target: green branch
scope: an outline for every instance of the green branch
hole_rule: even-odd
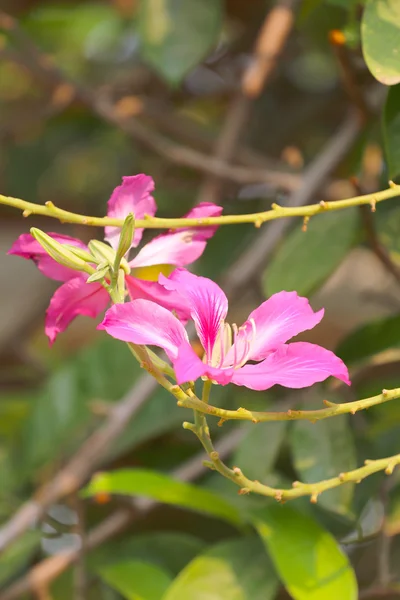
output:
[[[285,412],[263,412],[253,411],[243,408],[236,410],[231,410],[219,408],[206,403],[195,397],[189,396],[177,403],[182,407],[191,408],[202,413],[218,417],[222,420],[221,424],[227,420],[242,420],[251,421],[254,423],[270,421],[282,421],[303,420],[316,421],[343,414],[354,414],[360,410],[364,410],[369,408],[395,399],[400,398],[400,388],[396,388],[391,390],[383,390],[382,393],[376,396],[351,402],[337,404],[325,400],[324,403],[328,408],[313,410],[289,410]]]
[[[279,218],[298,217],[308,218],[325,212],[339,210],[353,206],[368,205],[374,210],[377,203],[400,195],[400,186],[389,181],[389,188],[379,192],[332,202],[322,201],[318,204],[296,207],[283,207],[273,203],[271,210],[256,213],[240,215],[224,215],[217,217],[193,218],[185,218],[179,219],[151,217],[146,215],[144,219],[134,221],[137,228],[171,229],[186,227],[206,227],[212,225],[223,225],[245,223],[251,223],[258,227],[265,223]],[[16,198],[0,195],[0,204],[10,206],[23,211],[23,216],[40,215],[57,219],[62,222],[102,227],[107,226],[123,227],[124,219],[105,217],[94,217],[77,214],[58,208],[51,202],[46,202],[44,206]]]

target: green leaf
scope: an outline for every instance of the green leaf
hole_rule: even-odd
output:
[[[275,596],[277,589],[278,581],[272,565],[258,540],[254,538],[243,538],[220,543],[196,558],[180,573],[166,593],[162,600],[206,600],[272,600]]]
[[[145,59],[166,79],[173,84],[177,84],[190,69],[197,65],[217,41],[221,26],[222,16],[222,0],[159,0],[142,0],[140,4],[139,19],[139,32],[142,43],[142,52]]]
[[[285,435],[287,428],[287,422],[268,423],[248,424],[242,426],[247,432],[236,448],[232,458],[232,463],[240,467],[249,479],[263,480],[273,467]]]
[[[254,524],[266,547],[278,573],[287,590],[294,600],[357,600],[357,582],[355,574],[346,556],[341,550],[335,539],[310,517],[300,513],[287,506],[280,505],[267,508],[254,513]]]
[[[400,175],[400,84],[390,88],[387,96],[383,114],[383,136],[386,158],[388,166],[389,176],[393,179]]]
[[[358,225],[358,213],[354,208],[341,211],[329,213],[313,217],[308,224],[307,231],[303,232],[300,224],[291,232],[278,249],[265,272],[263,278],[265,294],[269,295],[282,290],[294,290],[303,296],[311,293],[323,283],[339,265],[355,242]]]
[[[16,541],[1,555],[0,562],[0,585],[4,584],[16,571],[24,567],[32,555],[39,545],[41,536],[40,532],[36,531],[27,531],[21,538]]]
[[[103,567],[98,570],[100,577],[112,587],[122,594],[122,596],[128,600],[160,600],[167,589],[172,579],[167,572],[158,567],[145,562],[131,560]]]
[[[290,444],[295,468],[301,481],[312,483],[335,476],[344,471],[348,471],[356,468],[356,453],[352,434],[347,414],[313,423],[306,421],[297,421],[293,422],[290,434]],[[325,492],[318,499],[318,504],[334,512],[345,515],[349,514],[349,509],[353,496],[354,484],[347,484]]]
[[[383,351],[389,348],[400,345],[400,315],[397,315],[378,320],[363,326],[353,332],[341,342],[335,352],[347,363],[356,362]]]
[[[362,46],[364,57],[368,67],[371,72],[377,80],[386,85],[393,85],[400,82],[400,3],[396,0],[367,0],[361,24]]]
[[[182,482],[174,479],[170,476],[162,473],[143,469],[123,469],[105,473],[97,473],[83,492],[86,497],[95,495],[102,492],[113,494],[130,495],[147,497],[163,503],[170,504],[226,520],[235,525],[239,525],[242,521],[238,511],[229,503],[215,494],[192,484]]]
[[[205,543],[197,537],[184,533],[159,531],[143,534],[137,534],[130,538],[108,543],[90,553],[89,562],[95,570],[105,565],[107,566],[115,562],[120,562],[128,560],[141,560],[155,565],[173,575],[177,575],[186,565],[190,561],[204,549]]]

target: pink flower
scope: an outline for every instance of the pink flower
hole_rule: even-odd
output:
[[[307,299],[298,296],[296,292],[282,292],[275,294],[253,311],[245,323],[240,327],[226,323],[228,301],[223,291],[212,280],[196,276],[183,269],[176,269],[169,279],[160,275],[160,282],[170,291],[181,295],[187,303],[199,338],[205,353],[202,361],[192,348],[183,325],[174,315],[163,307],[145,299],[134,300],[122,305],[116,305],[108,310],[103,321],[98,327],[118,339],[140,345],[154,345],[164,349],[174,367],[178,384],[194,380],[204,376],[222,385],[230,383],[256,390],[265,390],[277,384],[291,388],[302,388],[324,380],[332,375],[350,385],[348,370],[342,361],[332,352],[314,344],[304,342],[284,343],[303,331],[311,329],[321,321],[324,311],[313,312]]]
[[[64,283],[56,291],[51,300],[46,314],[45,331],[51,343],[55,341],[57,335],[65,329],[77,315],[86,315],[94,318],[105,310],[109,302],[109,294],[99,282],[87,283],[88,275],[62,266],[50,257],[31,234],[23,234],[14,243],[8,253],[33,260],[41,272],[50,278]],[[181,267],[195,261],[203,252],[208,240],[216,231],[216,227],[200,227],[188,229],[180,229],[159,235],[142,248],[129,264],[132,269],[132,275],[126,275],[126,285],[131,298],[142,298],[155,301],[170,309],[174,309],[179,317],[186,321],[189,316],[189,311],[187,303],[180,294],[166,288],[157,281],[149,281],[135,277],[135,270],[143,267],[169,265]],[[131,211],[138,220],[147,215],[154,216],[157,207],[151,193],[154,189],[154,183],[151,177],[144,175],[123,177],[123,183],[115,189],[108,203],[108,216],[124,219]],[[221,214],[222,208],[210,203],[203,203],[191,210],[185,217],[200,217],[217,216]],[[55,233],[48,233],[59,243],[76,246],[87,251],[87,246],[78,239]],[[120,228],[116,227],[105,227],[105,239],[115,248],[117,248]],[[132,247],[136,247],[141,241],[143,229],[135,229]]]

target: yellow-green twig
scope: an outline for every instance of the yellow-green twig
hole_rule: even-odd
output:
[[[194,396],[188,396],[184,399],[179,401],[179,406],[190,408],[206,414],[218,417],[223,421],[228,420],[242,420],[251,421],[255,423],[269,421],[280,421],[303,420],[316,421],[343,414],[354,414],[360,410],[364,410],[369,408],[395,399],[400,398],[400,388],[396,388],[391,390],[383,390],[382,393],[376,396],[351,402],[337,404],[325,400],[324,403],[327,407],[322,409],[312,410],[290,410],[283,412],[265,412],[253,411],[243,408],[236,410],[229,410],[216,407],[202,401]]]
[[[280,218],[297,217],[311,217],[325,212],[339,210],[353,206],[368,205],[374,210],[377,203],[400,195],[400,186],[390,182],[388,189],[375,193],[332,202],[322,201],[318,204],[296,207],[285,207],[273,204],[271,210],[257,213],[238,215],[224,215],[217,217],[172,219],[147,216],[143,219],[135,221],[135,226],[139,228],[170,229],[185,227],[192,227],[246,223],[254,224],[258,228],[264,223]],[[107,226],[123,227],[124,219],[105,217],[94,217],[74,213],[58,208],[51,202],[41,205],[29,202],[16,198],[0,195],[0,204],[10,206],[23,211],[23,216],[40,215],[55,218],[62,222],[102,227]]]
[[[358,483],[367,477],[380,471],[384,471],[389,476],[400,462],[400,454],[377,460],[366,460],[364,466],[354,470],[341,473],[337,476],[332,478],[313,483],[294,482],[291,489],[284,489],[274,488],[254,480],[250,480],[244,475],[239,467],[230,468],[222,461],[213,446],[210,436],[205,415],[195,410],[195,423],[184,423],[184,428],[193,431],[200,441],[209,456],[210,462],[206,462],[205,465],[217,471],[240,487],[239,494],[255,493],[264,496],[273,498],[279,502],[297,498],[303,496],[310,496],[311,502],[315,503],[320,493],[350,482]]]

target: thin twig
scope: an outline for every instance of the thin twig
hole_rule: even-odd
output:
[[[258,97],[273,71],[293,26],[294,18],[293,10],[296,0],[279,0],[267,15],[258,35],[255,46],[252,60],[243,74],[240,89],[234,98],[227,115],[215,148],[214,158],[219,161],[230,162],[235,155],[237,146],[241,133],[247,122],[253,99]],[[206,178],[199,192],[198,202],[217,202],[223,183],[221,178],[215,175],[211,175]]]
[[[253,411],[243,408],[236,410],[223,409],[206,403],[195,397],[186,396],[186,398],[177,402],[183,407],[191,408],[208,415],[218,417],[222,422],[230,420],[243,420],[255,423],[266,422],[305,420],[312,422],[329,418],[344,414],[356,414],[358,411],[363,410],[400,398],[400,387],[392,390],[383,390],[382,393],[376,396],[351,402],[337,404],[324,400],[326,408],[313,410],[302,410],[272,411],[267,412]]]
[[[302,186],[299,191],[294,195],[290,206],[284,206],[273,204],[271,210],[254,213],[238,215],[224,215],[217,217],[183,218],[163,218],[147,216],[143,219],[137,219],[135,223],[136,227],[151,229],[176,229],[186,227],[204,227],[237,224],[252,224],[259,229],[264,223],[279,219],[285,219],[293,217],[311,217],[331,211],[335,211],[356,206],[369,205],[374,207],[378,203],[395,197],[400,196],[400,186],[389,181],[389,189],[378,192],[331,202],[326,201],[304,206],[303,200],[309,197],[310,192],[305,193]],[[7,205],[23,212],[23,216],[40,215],[50,217],[65,223],[77,223],[81,225],[103,227],[108,225],[122,227],[125,219],[106,217],[96,217],[74,213],[61,209],[49,201],[42,205],[29,202],[16,198],[0,195],[0,205]]]
[[[74,572],[74,600],[86,600],[87,581],[86,566],[86,542],[85,511],[84,501],[80,498],[78,493],[73,494],[73,502],[74,508],[77,518],[76,532],[80,540],[80,547],[78,551],[78,555]]]
[[[392,260],[389,253],[384,245],[380,241],[377,234],[374,219],[370,209],[365,206],[360,206],[361,215],[369,246],[386,270],[395,278],[398,283],[400,283],[400,269]]]

